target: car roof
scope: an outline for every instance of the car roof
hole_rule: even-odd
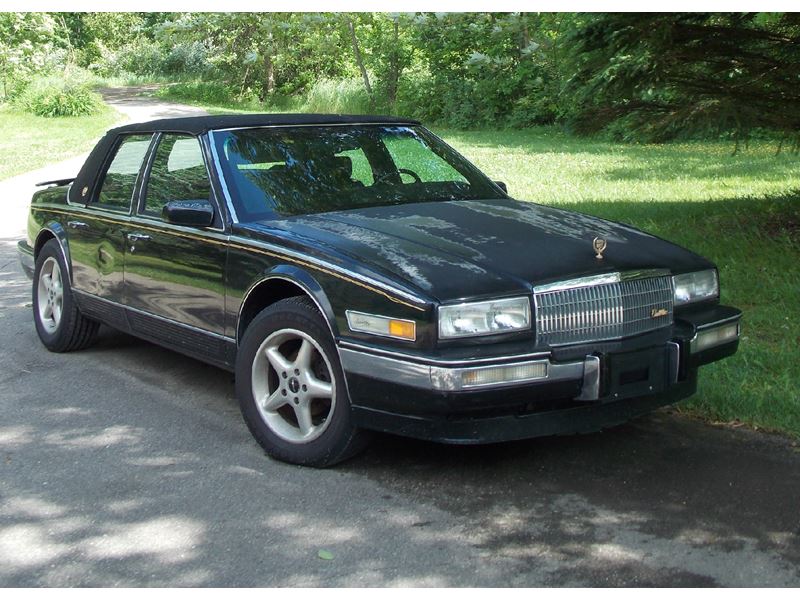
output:
[[[419,121],[388,116],[369,115],[288,113],[278,113],[276,114],[231,114],[207,116],[200,116],[160,119],[144,122],[127,124],[110,130],[109,133],[115,134],[156,132],[160,131],[179,132],[198,135],[211,130],[252,127],[285,126],[300,125],[304,126],[315,125],[378,124],[407,124],[418,125]]]

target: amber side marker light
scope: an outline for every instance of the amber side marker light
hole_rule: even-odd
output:
[[[348,327],[353,331],[406,340],[411,341],[415,341],[416,337],[416,324],[413,320],[395,319],[389,317],[347,310],[346,315],[348,323]]]

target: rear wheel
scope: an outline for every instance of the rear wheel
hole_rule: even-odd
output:
[[[303,296],[280,301],[261,312],[247,328],[238,352],[236,371],[237,394],[243,416],[253,435],[270,456],[286,462],[319,467],[329,466],[346,459],[365,447],[366,433],[353,426],[343,374],[332,338],[322,317],[310,300]]]
[[[83,315],[74,300],[69,280],[67,267],[62,256],[57,241],[53,239],[44,244],[36,260],[32,290],[34,319],[37,332],[42,342],[52,352],[63,352],[82,349],[94,343],[99,324]]]

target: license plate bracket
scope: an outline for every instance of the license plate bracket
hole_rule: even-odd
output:
[[[615,400],[657,393],[666,389],[668,360],[666,348],[658,347],[648,349],[607,355],[604,381],[607,392],[604,396],[609,400]]]

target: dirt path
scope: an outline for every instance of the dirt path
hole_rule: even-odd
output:
[[[31,196],[39,182],[75,176],[82,165],[88,152],[78,156],[0,181],[0,239],[23,238],[27,212]],[[198,108],[181,104],[163,101],[159,99],[141,95],[155,90],[158,86],[135,86],[137,87],[105,88],[99,90],[105,102],[117,110],[121,115],[119,124],[126,122],[137,122],[170,117],[203,115],[208,113]]]

